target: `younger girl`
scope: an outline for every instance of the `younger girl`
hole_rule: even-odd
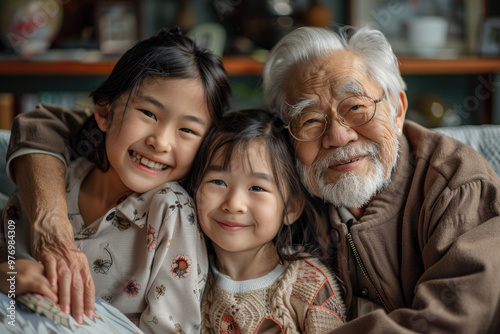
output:
[[[69,166],[67,176],[67,200],[69,219],[73,227],[76,245],[88,257],[97,295],[110,303],[139,325],[142,330],[149,333],[199,333],[200,319],[200,298],[205,285],[208,262],[203,238],[199,232],[191,199],[178,181],[187,176],[204,137],[213,123],[219,123],[228,100],[228,81],[219,58],[209,51],[198,47],[178,30],[161,31],[158,35],[139,43],[123,55],[108,78],[91,95],[95,103],[95,117],[90,119],[85,131],[92,133],[97,147],[88,158],[79,158]],[[5,223],[15,221],[17,238],[26,237],[29,229],[19,198],[13,197],[6,211]],[[29,246],[22,247],[17,239],[16,258],[29,256]]]
[[[293,152],[282,123],[271,113],[261,110],[247,110],[230,113],[225,117],[222,127],[216,129],[207,137],[195,162],[190,190],[196,195],[196,204],[200,226],[205,234],[211,241],[212,269],[202,303],[202,332],[233,333],[279,332],[286,333],[326,333],[341,325],[344,320],[344,305],[340,294],[341,288],[337,279],[319,259],[323,254],[318,237],[322,232],[321,226],[322,218],[316,212],[314,202],[306,196],[295,168]]]

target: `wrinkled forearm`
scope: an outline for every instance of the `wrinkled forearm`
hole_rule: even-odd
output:
[[[67,218],[67,211],[65,187],[65,166],[60,160],[52,156],[43,154],[34,154],[18,157],[12,161],[13,167],[16,170],[19,193],[24,206],[25,212],[31,224],[31,232],[33,256],[37,257],[40,247],[44,244],[50,244],[52,245],[73,240],[73,230]]]

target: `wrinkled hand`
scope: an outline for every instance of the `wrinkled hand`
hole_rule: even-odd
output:
[[[84,310],[89,319],[93,316],[95,289],[86,256],[76,248],[74,241],[73,228],[68,219],[65,186],[65,165],[57,158],[47,154],[28,154],[16,158],[12,161],[11,171],[15,172],[15,178],[31,229],[31,254],[44,265],[47,277],[52,287],[58,290],[60,308],[66,313],[70,312],[77,322],[82,323]]]
[[[32,255],[44,265],[47,278],[52,287],[57,287],[59,299],[59,304],[63,312],[71,313],[74,319],[79,323],[83,323],[83,312],[91,319],[94,309],[95,287],[91,276],[87,259],[84,253],[76,248],[74,241],[72,228],[68,221],[61,222],[53,215],[50,221],[45,220],[44,224],[32,226],[31,232],[32,240],[31,244],[32,248]]]

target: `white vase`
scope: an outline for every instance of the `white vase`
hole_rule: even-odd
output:
[[[432,56],[438,53],[441,48],[445,47],[447,39],[448,26],[448,22],[446,18],[438,16],[422,16],[420,17],[416,17],[411,20],[408,25],[408,37],[409,43],[414,53],[421,56]]]
[[[27,56],[46,51],[54,40],[61,27],[63,16],[63,8],[60,0],[2,0],[0,3],[0,27],[3,38],[7,46],[14,50],[22,56]]]

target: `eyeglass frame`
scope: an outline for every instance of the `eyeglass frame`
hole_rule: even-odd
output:
[[[307,142],[316,140],[322,137],[325,133],[328,126],[328,118],[327,114],[332,112],[336,113],[338,119],[341,124],[350,128],[364,125],[371,121],[374,117],[377,111],[377,104],[383,100],[386,96],[385,92],[380,98],[376,100],[366,95],[361,94],[359,95],[353,95],[345,98],[339,102],[337,106],[337,110],[329,110],[326,114],[318,111],[315,111],[323,116],[325,120],[325,125],[323,130],[321,134],[317,137],[313,139],[308,139],[306,140],[297,138],[292,132],[291,129],[290,124],[293,118],[297,116],[296,114],[291,118],[287,125],[283,126],[288,130],[289,133],[295,140],[303,142]],[[338,113],[338,106],[343,102],[348,99],[354,97],[366,97],[374,102],[374,111],[370,119],[365,122],[361,124],[351,126],[344,123],[343,119]]]

